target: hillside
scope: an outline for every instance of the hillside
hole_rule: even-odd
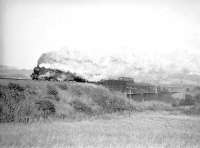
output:
[[[54,82],[44,81],[22,80],[0,80],[0,95],[1,99],[0,103],[1,117],[1,122],[8,121],[23,121],[27,117],[31,119],[31,120],[40,117],[45,118],[49,116],[63,118],[77,118],[77,116],[93,116],[102,114],[107,113],[130,111],[141,111],[147,109],[151,110],[154,105],[154,110],[168,110],[172,109],[171,104],[166,103],[162,102],[151,101],[150,103],[138,103],[125,97],[124,95],[119,92],[112,92],[106,88],[102,86],[93,84],[86,83],[66,82]]]
[[[121,112],[130,112],[150,110],[158,111],[162,111],[179,112],[193,114],[191,113],[199,114],[200,110],[199,105],[195,104],[194,100],[175,100],[167,95],[154,98],[145,99],[144,102],[141,102],[142,96],[138,96],[139,102],[134,101],[134,99],[129,99],[125,97],[125,95],[118,92],[111,91],[106,88],[102,86],[88,83],[66,82],[32,81],[34,80],[7,80],[3,79],[5,80],[0,80],[0,122],[9,122],[18,121],[27,122],[37,120],[41,118],[45,119],[50,117],[54,118],[69,119],[80,119],[85,116],[89,117],[99,115],[110,113]],[[179,107],[179,102],[181,101],[182,105],[190,105],[189,108]]]
[[[80,115],[81,116],[89,115],[87,116],[95,115],[112,112],[130,110],[131,106],[128,104],[128,100],[124,99],[123,96],[118,93],[112,93],[107,89],[103,87],[91,84],[70,82],[61,83],[57,82],[40,81],[24,80],[0,80],[0,94],[1,102],[0,100],[1,122],[10,121],[23,121],[27,117],[33,119],[40,117],[45,118],[49,116],[61,118],[75,118]]]

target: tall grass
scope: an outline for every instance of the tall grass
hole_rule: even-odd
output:
[[[199,136],[200,129],[199,122],[200,124],[200,119],[197,117],[192,117],[180,115],[178,116],[158,113],[152,112],[147,113],[141,113],[133,114],[129,117],[125,115],[118,115],[112,114],[108,120],[103,119],[99,117],[98,119],[92,119],[81,121],[65,122],[61,121],[47,122],[39,122],[31,124],[26,125],[18,124],[1,124],[0,127],[0,147],[3,148],[11,147],[15,148],[20,147],[27,147],[25,148],[34,147],[50,148],[56,147],[63,148],[67,147],[78,148],[83,148],[81,147],[89,148],[93,147],[100,148],[108,147],[113,148],[130,148],[134,147],[138,148],[200,148],[200,134]]]
[[[45,100],[38,100],[39,94],[38,95],[36,91],[33,91],[31,87],[23,87],[16,83],[8,83],[7,87],[4,85],[0,85],[0,122],[25,122],[25,123],[29,122],[37,116],[43,116],[43,118],[45,113],[46,115],[46,112],[51,113],[51,111],[54,106],[54,104],[49,101]],[[50,103],[52,107],[47,107],[49,106]],[[44,101],[43,102],[43,103],[40,102]]]
[[[21,105],[21,102],[25,102],[23,101],[27,98],[26,97],[24,93],[24,88],[17,84],[11,83],[9,83],[8,86],[4,86],[0,85],[0,105],[0,121],[3,122],[10,122],[15,121],[16,117],[16,113],[19,109]]]

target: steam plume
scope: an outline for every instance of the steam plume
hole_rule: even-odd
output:
[[[167,53],[163,54],[155,53],[137,53],[133,51],[125,52],[123,54],[117,55],[92,56],[85,55],[84,53],[79,51],[66,49],[61,49],[63,50],[54,51],[42,54],[38,60],[38,65],[42,67],[43,66],[47,68],[54,68],[75,73],[84,78],[91,81],[97,81],[103,79],[113,78],[117,78],[121,76],[125,76],[135,78],[140,81],[156,82],[161,81],[167,81],[176,79],[181,80],[184,76],[182,75],[200,75],[200,62],[198,59],[199,53],[188,53],[188,51],[184,51],[180,50],[175,53]]]

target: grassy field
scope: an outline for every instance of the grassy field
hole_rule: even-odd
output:
[[[78,147],[92,147],[101,148],[110,147],[114,148],[125,147],[133,148],[131,147],[148,148],[200,148],[200,117],[196,116],[176,115],[169,114],[168,112],[152,112],[149,111],[147,112],[131,114],[129,118],[128,114],[109,114],[96,118],[91,118],[87,120],[69,122],[63,121],[39,122],[31,124],[26,124],[26,125],[18,123],[0,124],[0,147],[4,148],[11,147],[15,148],[20,147],[25,147],[23,148],[32,147],[45,148],[54,147],[58,148],[71,147],[73,148]]]

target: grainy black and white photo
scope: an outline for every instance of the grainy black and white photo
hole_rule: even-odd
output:
[[[0,0],[0,148],[7,148],[200,148],[200,0],[194,0],[61,0]]]

